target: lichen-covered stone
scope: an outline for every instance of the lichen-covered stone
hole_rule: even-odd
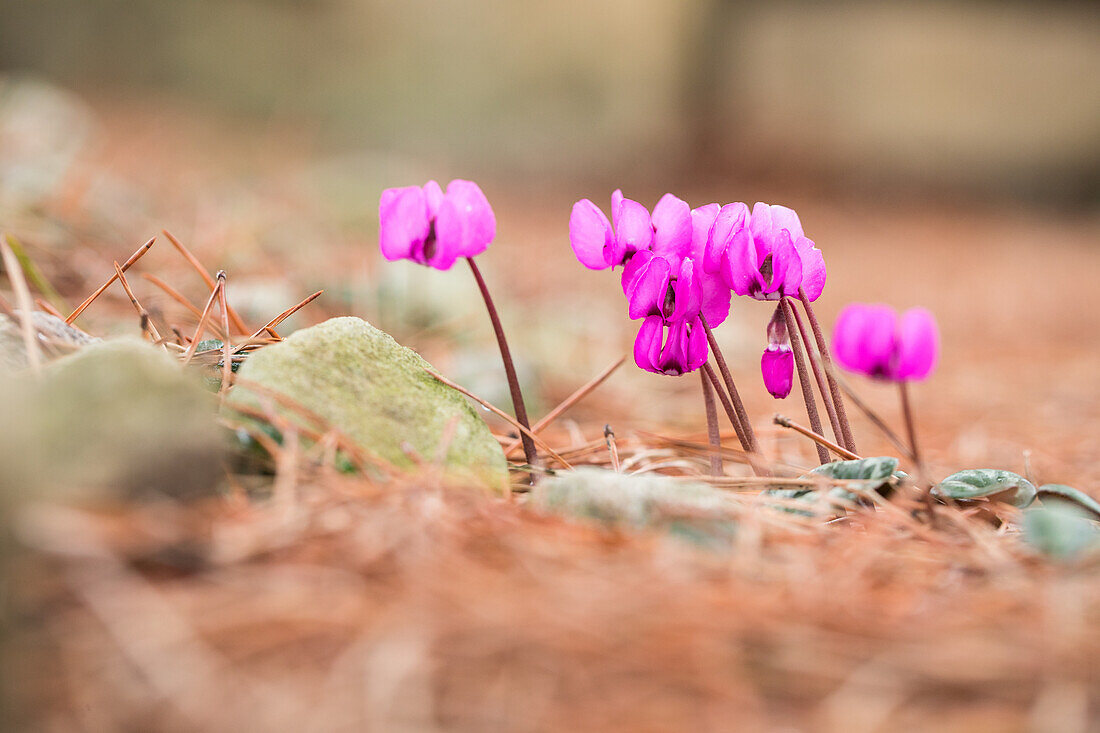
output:
[[[558,471],[555,476],[540,481],[532,491],[530,502],[533,507],[563,515],[597,521],[605,525],[635,528],[659,527],[699,544],[725,543],[732,537],[734,529],[734,510],[728,494],[704,483],[687,481],[654,474],[626,474],[594,467],[581,467],[571,471]]]
[[[62,319],[41,311],[31,312],[32,322],[37,333],[49,340],[50,344],[43,344],[43,354],[48,357],[54,352],[74,351],[84,346],[101,340],[91,336],[67,324]],[[21,324],[13,322],[8,316],[0,313],[0,369],[17,370],[28,366],[25,343]]]
[[[187,499],[216,492],[220,483],[224,431],[216,424],[216,400],[169,355],[138,339],[119,339],[89,345],[46,366],[40,379],[26,373],[0,381],[0,486],[8,496],[122,500],[161,495]]]
[[[448,425],[457,418],[446,456],[446,467],[460,474],[473,475],[499,489],[507,483],[507,466],[501,446],[463,395],[437,381],[424,371],[431,366],[413,351],[397,343],[389,335],[359,318],[341,317],[298,331],[281,343],[263,348],[250,356],[238,372],[241,383],[232,390],[229,405],[260,406],[261,400],[247,385],[251,381],[285,396],[320,416],[365,449],[399,466],[412,466],[405,445],[430,462],[444,443]],[[302,419],[296,412],[275,406],[283,417],[296,422]]]

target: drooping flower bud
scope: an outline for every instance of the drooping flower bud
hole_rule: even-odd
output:
[[[761,360],[761,371],[765,385],[771,395],[778,400],[788,397],[793,385],[794,357],[789,341],[785,320],[780,307],[777,307],[767,327],[769,345],[763,353]]]

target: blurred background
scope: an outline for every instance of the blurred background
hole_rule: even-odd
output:
[[[566,226],[572,201],[587,196],[606,208],[614,187],[650,206],[668,189],[693,203],[763,200],[795,206],[830,266],[830,283],[819,306],[826,323],[850,299],[928,306],[939,315],[945,344],[942,370],[919,398],[924,416],[943,430],[931,439],[933,450],[1018,460],[1021,446],[1100,419],[1097,295],[1094,288],[1066,287],[1071,272],[1100,272],[1100,5],[1074,2],[742,2],[714,0],[559,0],[522,3],[486,0],[5,0],[0,12],[0,217],[51,269],[58,288],[75,298],[94,288],[109,263],[166,226],[201,254],[208,267],[229,270],[238,307],[259,320],[319,288],[327,292],[297,323],[350,312],[377,322],[479,393],[507,405],[484,312],[466,275],[382,262],[376,251],[376,202],[382,188],[460,176],[480,181],[497,211],[500,236],[482,260],[506,312],[538,413],[628,349],[636,327],[625,319],[616,276],[582,270],[569,251]],[[700,420],[694,400],[670,399],[698,385],[629,370],[616,377],[607,394],[648,398],[613,400],[578,416],[641,424]],[[740,302],[721,334],[761,421],[794,408],[767,398],[756,371],[770,309]],[[119,310],[88,313],[101,329],[135,330],[120,293]],[[1093,454],[1092,430],[1070,444],[1075,459]],[[181,265],[165,250],[144,261],[152,269]]]
[[[965,467],[999,467],[1100,495],[1100,78],[1100,2],[1002,0],[816,1],[610,0],[0,0],[0,222],[36,268],[35,290],[68,313],[146,239],[159,237],[128,278],[152,318],[192,334],[197,318],[148,279],[155,275],[201,306],[211,291],[160,232],[168,228],[212,271],[226,270],[228,299],[248,324],[259,324],[320,289],[325,293],[279,328],[283,334],[336,315],[361,315],[423,354],[440,372],[505,409],[510,403],[493,333],[469,273],[383,262],[377,247],[377,202],[383,188],[461,177],[479,181],[498,215],[498,239],[478,260],[501,311],[534,420],[630,350],[638,325],[628,320],[617,273],[585,271],[567,241],[570,206],[584,196],[607,210],[615,187],[650,207],[668,190],[693,204],[766,201],[795,207],[830,269],[817,312],[826,328],[851,300],[932,309],[944,342],[937,372],[912,390],[922,446],[934,479]],[[792,721],[821,702],[833,730],[1086,730],[1096,712],[1096,574],[1015,559],[1013,529],[919,543],[900,524],[878,521],[773,536],[773,525],[747,523],[730,557],[678,552],[645,533],[593,532],[478,496],[337,482],[292,487],[289,502],[248,502],[237,485],[205,515],[153,504],[103,512],[105,554],[74,514],[32,515],[18,539],[43,557],[16,579],[0,578],[0,607],[12,607],[22,656],[0,654],[0,729],[7,687],[39,730],[238,730],[209,720],[272,720],[271,729],[356,730],[373,714],[374,730],[726,730],[732,720],[787,720],[784,730],[813,730]],[[552,446],[602,445],[605,424],[627,441],[704,435],[698,377],[672,378],[643,372],[627,364],[545,433]],[[808,443],[771,424],[776,411],[805,422],[799,399],[771,400],[758,372],[771,306],[741,298],[717,333],[766,454],[798,469],[816,463]],[[140,319],[116,284],[76,322],[94,336],[141,333]],[[853,376],[849,381],[885,420],[900,425],[895,390]],[[862,455],[896,453],[867,420],[850,408]],[[25,426],[1,413],[0,425],[18,434]],[[498,434],[511,429],[484,413]]]

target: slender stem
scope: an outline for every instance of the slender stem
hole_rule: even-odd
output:
[[[924,463],[919,449],[909,396],[907,382],[903,380],[898,382],[901,405],[912,457],[917,469],[918,478],[922,486],[926,485],[926,473]]]
[[[771,472],[763,462],[759,453],[745,449],[746,442],[742,424],[730,399],[710,364],[704,363],[702,370],[716,393],[738,438],[750,466],[756,476],[768,476]]]
[[[799,296],[810,323],[825,370],[833,402],[843,435],[842,444],[850,451],[857,452],[857,450],[842,394],[831,367],[832,361],[827,342],[815,314],[805,293],[804,288],[799,287]]]
[[[537,453],[534,441],[529,434],[530,424],[514,365],[499,316],[483,277],[473,258],[468,256],[467,260],[485,303],[497,340],[506,373],[517,422],[525,428],[527,432],[521,431],[521,438],[527,463],[533,467],[537,467]],[[532,483],[535,475],[532,474]]]
[[[910,459],[913,458],[910,447],[896,434],[882,418],[869,407],[847,383],[835,374],[834,364],[826,363],[825,368],[831,379],[836,382],[843,392],[853,403],[884,435],[900,452]]]
[[[805,356],[802,343],[794,317],[793,308],[788,297],[781,296],[780,302],[784,315],[795,361],[808,417],[812,431],[820,435],[823,431],[807,369]],[[819,442],[815,445],[821,465],[829,462],[829,453]]]
[[[797,309],[793,304],[791,309],[796,323],[817,384],[818,390],[825,408],[835,440],[842,446],[846,447],[845,442],[831,394],[826,382],[825,374],[817,353],[810,342],[808,334],[803,321]]]
[[[705,372],[700,371],[701,384],[707,421],[709,442],[713,450],[710,453],[711,476],[721,476],[723,472],[720,432],[713,389]]]
[[[760,453],[759,448],[747,412],[736,388],[727,364],[710,327],[705,317],[700,312],[700,320],[704,329],[712,352],[733,406],[736,411],[742,429],[739,433],[743,449],[750,453]]]
[[[827,448],[831,450],[841,457],[848,460],[860,460],[860,456],[830,441],[825,437],[788,419],[782,415],[776,414],[773,418],[773,422],[778,425],[795,431],[809,438],[819,445]]]

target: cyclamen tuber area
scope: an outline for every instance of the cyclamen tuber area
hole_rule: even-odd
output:
[[[1098,117],[1092,6],[991,6],[960,0],[931,8],[706,2],[538,6],[261,3],[182,9],[141,1],[132,17],[110,4],[59,1],[0,13],[0,265],[0,728],[16,731],[1090,731],[1100,727],[1100,451],[1100,202],[1095,193]],[[1011,74],[1024,35],[1037,76]],[[139,25],[150,42],[147,56],[129,39]],[[866,68],[893,74],[883,87]]]

